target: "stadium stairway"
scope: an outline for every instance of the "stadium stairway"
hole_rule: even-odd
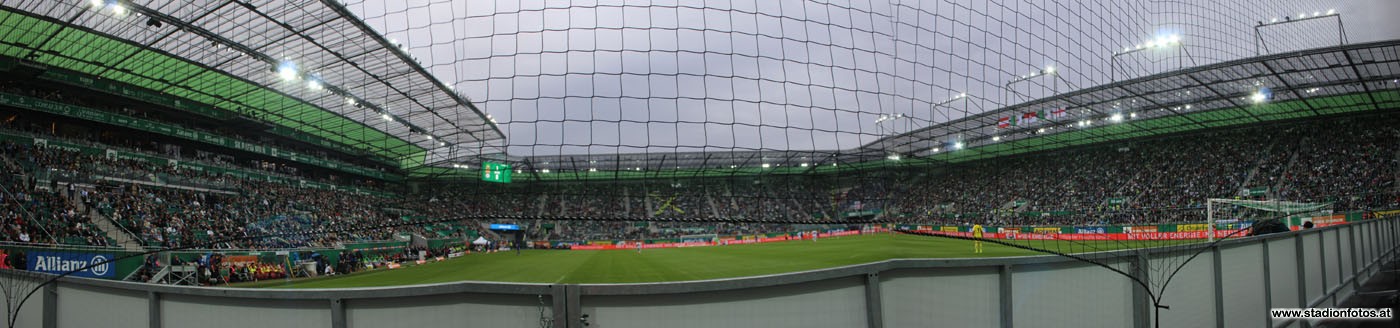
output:
[[[706,196],[705,201],[706,209],[709,211],[710,217],[723,217],[719,213],[718,208],[713,197]]]
[[[165,266],[160,269],[157,273],[153,274],[151,278],[144,282],[151,283],[162,283],[165,278],[170,275],[171,271],[171,266]]]
[[[129,251],[143,251],[142,244],[135,234],[116,224],[114,220],[102,214],[95,208],[90,208],[79,199],[73,199],[79,212],[85,213],[91,223],[102,231],[109,238],[116,241],[116,244]],[[68,193],[60,193],[66,197]]]
[[[101,230],[110,238],[117,241],[117,245],[127,250],[134,251],[143,251],[142,243],[134,236],[134,234],[115,224],[113,220],[101,214],[95,209],[88,209],[88,216],[93,224]]]
[[[1400,310],[1400,262],[1393,261],[1382,266],[1380,272],[1363,283],[1358,281],[1357,291],[1334,307],[1340,308],[1391,308],[1393,313]],[[1311,320],[1312,327],[1319,328],[1387,328],[1400,326],[1400,315],[1387,320]]]
[[[1258,159],[1237,188],[1237,190],[1242,190],[1242,194],[1244,189],[1249,187],[1262,166],[1266,163],[1270,153],[1274,151],[1279,151],[1279,147],[1276,145],[1271,145],[1269,149]]]
[[[1292,152],[1288,161],[1280,172],[1285,176],[1292,170],[1300,154],[1311,151],[1312,145],[1308,142],[1311,138],[1305,138],[1300,144],[1300,148],[1296,151]],[[1276,198],[1278,197],[1277,193],[1287,179],[1279,178],[1273,185],[1269,187],[1268,193],[1271,198]]]

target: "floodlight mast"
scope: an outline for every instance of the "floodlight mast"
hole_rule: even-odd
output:
[[[877,125],[879,137],[883,140],[890,137],[887,132],[884,126],[884,122],[899,120],[905,120],[905,133],[912,133],[917,125],[914,123],[924,123],[928,125],[925,128],[931,127],[937,123],[937,119],[938,107],[944,107],[955,102],[968,99],[969,95],[965,92],[960,93],[940,102],[931,104],[929,107],[930,114],[928,119],[919,118],[913,115],[906,115],[902,113],[888,114],[882,114],[874,121]],[[951,118],[951,114],[945,116]],[[884,148],[889,149],[888,144]],[[887,141],[880,141],[883,143]]]
[[[1284,16],[1283,21],[1276,18],[1271,18],[1269,22],[1259,21],[1254,28],[1254,32],[1256,39],[1256,56],[1261,56],[1267,49],[1267,45],[1262,38],[1261,29],[1266,27],[1277,26],[1306,21],[1322,19],[1336,18],[1338,30],[1338,45],[1346,45],[1348,42],[1346,36],[1343,22],[1339,12],[1334,9],[1329,9],[1325,13],[1319,12],[1314,12],[1312,16],[1308,16],[1307,13],[1300,13],[1296,19],[1290,16]]]
[[[1058,88],[1060,75],[1054,65],[1050,65],[1031,73],[1024,75],[1020,75],[1004,84],[1002,96],[1002,106],[1011,106],[1009,97],[1014,93],[1019,96],[1021,94],[1010,87],[1014,84],[1045,76],[1053,76],[1053,94],[1059,94]]]
[[[1173,34],[1163,37],[1159,37],[1153,40],[1146,41],[1145,43],[1124,48],[1123,51],[1115,52],[1110,56],[1110,82],[1116,82],[1116,62],[1118,57],[1121,56],[1149,50],[1175,46],[1179,52],[1178,57],[1179,66],[1178,69],[1184,68],[1184,61],[1183,54],[1188,57],[1190,53],[1185,53],[1185,46],[1182,44],[1180,34]],[[1125,68],[1125,74],[1127,73]]]

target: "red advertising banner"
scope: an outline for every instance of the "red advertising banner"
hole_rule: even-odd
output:
[[[1313,223],[1315,228],[1344,224],[1346,223],[1346,214],[1339,214],[1338,215],[1318,216],[1307,218],[1303,218],[1298,221],[1290,222],[1289,229],[1293,231],[1298,231],[1304,228],[1300,225],[1304,222],[1309,221]]]
[[[719,243],[706,241],[706,242],[664,243],[642,244],[640,249],[674,248],[742,244],[763,243],[796,240],[809,240],[813,238],[813,234],[807,233],[800,237],[787,235],[771,237],[755,236],[758,238],[746,239],[721,238]],[[610,241],[593,241],[586,245],[574,245],[569,248],[573,250],[637,250],[639,245],[635,242],[625,242],[613,245]],[[858,235],[863,232],[851,230],[815,234],[816,238],[821,238]],[[884,229],[872,229],[872,231],[879,231]]]
[[[1205,231],[1194,231],[1190,232],[1144,232],[1122,233],[1027,233],[1008,232],[984,234],[984,238],[995,239],[1024,240],[1056,240],[1079,241],[1106,240],[1124,241],[1131,240],[1174,240],[1207,239],[1209,232]],[[1233,230],[1216,230],[1214,238],[1234,238],[1247,236],[1247,232],[1241,232],[1232,236]],[[931,232],[937,234],[972,238],[971,233],[961,232],[955,233]]]
[[[1168,232],[1136,232],[1156,230],[1144,227],[1124,233],[1059,233],[1044,229],[1039,232],[1026,233],[1008,229],[993,233],[984,233],[984,238],[993,239],[1024,240],[1050,240],[1083,241],[1106,240],[1119,241],[1142,240],[1178,240],[1207,239],[1209,231]],[[813,234],[803,234],[799,236],[789,236],[785,235],[772,237],[756,236],[744,236],[748,239],[736,239],[732,237],[720,238],[718,242],[696,242],[640,244],[642,249],[694,247],[762,243],[813,239]],[[574,245],[569,249],[576,250],[634,250],[638,248],[638,244],[634,242],[625,242],[617,244],[603,244],[605,241],[595,241],[585,245]],[[1215,238],[1236,238],[1248,236],[1246,229],[1240,230],[1215,230]],[[972,238],[972,232],[947,232],[921,229],[916,231],[935,234]],[[861,234],[861,231],[841,231],[816,234],[816,238],[847,236]]]
[[[224,258],[223,263],[230,266],[245,265],[251,263],[258,263],[258,257],[254,255],[225,255]]]

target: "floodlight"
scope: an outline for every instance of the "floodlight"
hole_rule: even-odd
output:
[[[994,141],[1000,141],[1000,136],[995,136],[991,139]]]
[[[294,62],[288,61],[284,61],[279,63],[277,67],[277,75],[282,79],[286,81],[290,81],[296,79],[298,74],[297,70],[297,66]]]
[[[1250,98],[1254,103],[1261,103],[1267,100],[1267,96],[1264,94],[1260,92],[1255,92],[1257,93],[1252,94]]]
[[[1272,90],[1267,87],[1261,87],[1256,93],[1250,96],[1250,99],[1255,103],[1260,103],[1268,101],[1272,98]]]
[[[1123,119],[1123,115],[1120,113],[1114,113],[1109,119],[1113,122],[1121,122]]]

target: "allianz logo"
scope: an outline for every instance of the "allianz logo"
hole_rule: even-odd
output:
[[[89,260],[84,260],[66,259],[60,256],[37,256],[36,261],[31,269],[35,271],[58,272],[73,272],[91,265],[93,266],[85,270],[96,276],[105,276],[109,271],[112,263],[107,263],[108,259],[105,255],[95,255]]]

